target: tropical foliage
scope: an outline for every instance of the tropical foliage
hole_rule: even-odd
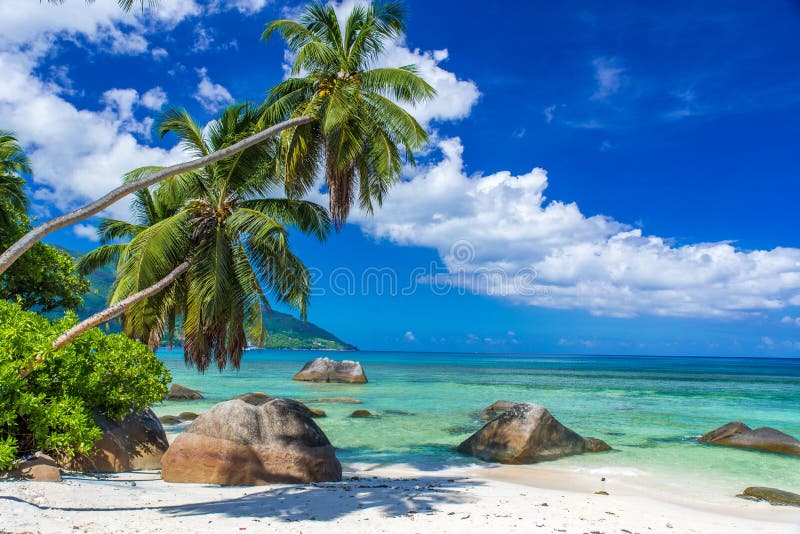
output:
[[[52,342],[58,335],[78,320],[72,313],[52,323],[37,313],[25,311],[15,302],[0,301],[0,470],[7,469],[16,457],[39,449],[60,458],[67,458],[90,451],[93,443],[100,438],[100,431],[93,422],[92,414],[98,412],[112,419],[121,419],[131,410],[137,411],[163,399],[170,376],[166,368],[146,346],[121,334],[106,335],[97,329],[90,330],[59,351],[52,350]]]
[[[15,216],[20,213],[26,213],[28,206],[28,200],[24,191],[25,181],[23,175],[32,173],[28,158],[13,133],[5,130],[0,130],[0,228],[3,228],[14,222]]]
[[[267,141],[200,170],[184,173],[162,183],[155,191],[140,190],[133,204],[136,223],[105,219],[99,229],[102,246],[81,259],[79,266],[84,273],[108,263],[116,263],[117,280],[111,300],[112,305],[160,281],[186,261],[190,264],[186,273],[164,291],[130,306],[123,317],[124,331],[156,348],[165,336],[174,337],[178,317],[182,318],[184,352],[187,363],[205,371],[213,360],[221,370],[230,362],[236,368],[248,343],[263,344],[267,335],[263,318],[270,308],[268,295],[297,309],[304,319],[310,293],[310,273],[288,246],[288,227],[294,227],[323,241],[330,230],[330,219],[325,209],[311,202],[269,197],[282,184],[275,165],[276,141]],[[175,133],[186,150],[199,158],[253,134],[263,110],[244,103],[230,107],[204,130],[185,110],[171,110],[163,116],[158,126],[161,134]],[[132,172],[127,179],[135,180],[158,169],[146,168]]]
[[[33,308],[46,312],[57,308],[74,309],[82,303],[81,294],[88,290],[88,282],[76,272],[71,257],[63,251],[42,243],[38,243],[0,277],[0,299],[17,299],[25,309]],[[0,130],[0,250],[4,250],[32,228],[26,212],[29,204],[24,188],[26,182],[24,176],[32,172],[27,156],[12,133]]]
[[[293,198],[302,197],[313,185],[319,172],[324,171],[330,202],[330,211],[337,229],[345,223],[357,192],[360,207],[368,212],[381,203],[389,187],[399,179],[404,159],[413,165],[413,153],[427,143],[427,135],[412,115],[400,105],[412,106],[434,96],[435,90],[420,77],[414,64],[392,68],[375,68],[374,63],[388,43],[404,31],[404,12],[399,3],[356,5],[342,28],[332,6],[316,2],[311,4],[298,20],[277,20],[268,24],[262,36],[266,42],[276,30],[284,39],[295,57],[290,78],[270,90],[264,120],[274,124],[291,117],[310,116],[317,120],[284,131],[280,137],[278,166],[285,179],[286,193]]]

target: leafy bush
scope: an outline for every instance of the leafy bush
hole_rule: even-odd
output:
[[[146,346],[121,334],[108,335],[97,329],[92,329],[58,351],[51,349],[53,340],[77,322],[77,317],[71,312],[53,323],[36,313],[23,310],[18,303],[0,301],[0,469],[8,468],[17,456],[40,449],[62,459],[89,452],[101,433],[93,421],[92,412],[98,412],[112,419],[120,419],[132,410],[138,411],[164,398],[171,377],[167,369]]]
[[[25,309],[34,309],[44,312],[48,312],[60,308],[72,310],[77,308],[82,302],[82,295],[90,290],[89,282],[77,272],[71,257],[68,253],[53,246],[39,242],[18,259],[7,271],[0,276],[0,299],[17,299]],[[32,225],[26,214],[13,211],[6,211],[7,224],[0,226],[0,250],[5,250],[31,229]]]

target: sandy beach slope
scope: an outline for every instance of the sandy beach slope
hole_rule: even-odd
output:
[[[591,489],[596,483],[586,478],[547,470],[533,479],[524,469],[509,467],[493,469],[466,468],[424,471],[402,466],[386,467],[348,466],[344,482],[301,486],[285,485],[251,488],[164,483],[156,472],[130,473],[105,477],[67,476],[64,483],[0,482],[0,532],[93,532],[293,532],[312,533],[403,532],[492,532],[643,533],[662,532],[677,533],[800,533],[800,510],[746,501],[731,496],[711,503],[670,501],[614,483],[602,486],[610,495],[595,495]]]

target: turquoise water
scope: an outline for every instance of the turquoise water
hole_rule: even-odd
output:
[[[648,477],[701,491],[730,493],[751,485],[767,485],[800,492],[800,458],[699,445],[693,437],[733,420],[741,420],[752,427],[770,426],[800,437],[800,359],[552,356],[374,352],[340,353],[305,351],[247,351],[239,371],[210,371],[204,375],[185,367],[180,351],[163,351],[158,354],[171,370],[175,382],[203,391],[205,401],[166,402],[153,408],[160,415],[202,410],[238,394],[255,391],[302,400],[317,397],[355,397],[364,404],[316,404],[329,415],[316,421],[335,445],[341,461],[383,464],[405,463],[424,469],[474,464],[475,460],[458,454],[452,448],[481,426],[476,413],[497,399],[534,402],[546,406],[556,418],[582,435],[602,438],[614,448],[615,452],[577,456],[547,463],[547,467],[633,477]],[[363,385],[305,383],[290,380],[303,363],[321,355],[360,360],[370,381]],[[380,414],[388,410],[403,410],[414,415],[384,415],[375,419],[351,419],[347,417],[357,407]]]

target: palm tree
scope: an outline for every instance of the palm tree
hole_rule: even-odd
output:
[[[315,121],[284,130],[280,138],[280,167],[285,176],[287,194],[295,199],[306,193],[323,167],[330,200],[330,211],[337,229],[343,225],[348,216],[357,188],[361,208],[371,213],[374,203],[381,204],[385,191],[400,177],[403,161],[401,151],[409,163],[414,164],[413,153],[427,143],[427,135],[412,115],[397,104],[415,105],[435,95],[435,90],[420,77],[415,66],[409,65],[396,68],[372,68],[389,41],[399,36],[404,30],[404,13],[400,3],[360,5],[354,7],[342,29],[332,6],[314,2],[298,20],[276,20],[267,25],[262,37],[266,42],[276,30],[296,57],[291,70],[292,77],[272,89],[268,95],[266,117],[271,124],[293,117],[312,116]]]
[[[26,174],[31,174],[31,168],[27,156],[14,135],[10,131],[0,130],[0,227],[7,227],[11,222],[15,213],[26,213],[28,204],[28,198],[24,191],[25,180],[21,175]]]
[[[162,183],[155,192],[141,191],[134,202],[136,224],[105,218],[98,229],[104,244],[81,261],[81,269],[88,270],[116,261],[117,277],[109,309],[102,313],[101,322],[116,311],[125,313],[123,322],[126,333],[157,347],[164,335],[174,333],[176,315],[183,317],[184,351],[187,363],[204,372],[213,360],[221,370],[230,362],[236,368],[249,341],[262,344],[266,335],[262,316],[270,310],[268,295],[295,308],[305,319],[310,289],[309,271],[289,248],[288,225],[324,241],[332,224],[325,209],[309,201],[270,197],[270,192],[282,185],[274,164],[277,143],[269,141],[202,169],[182,174]],[[247,104],[231,106],[204,131],[183,109],[166,112],[158,127],[162,135],[175,132],[185,149],[199,156],[211,153],[250,135],[262,113],[259,109]],[[56,346],[61,346],[98,322],[88,319],[57,340]],[[133,181],[155,170],[150,168],[136,170],[130,177]],[[127,238],[125,243],[112,242]]]
[[[337,228],[341,227],[349,212],[357,176],[360,205],[371,212],[374,201],[380,204],[387,189],[399,176],[402,161],[398,146],[402,147],[409,162],[413,164],[413,151],[425,143],[427,136],[413,117],[394,102],[413,104],[434,96],[434,90],[418,76],[411,65],[394,69],[368,68],[389,40],[400,34],[404,28],[402,8],[396,3],[355,7],[349,18],[343,36],[332,8],[317,3],[311,5],[299,21],[281,20],[270,23],[264,33],[265,40],[277,29],[297,55],[293,72],[309,71],[308,76],[286,80],[270,92],[267,109],[258,128],[250,136],[224,148],[128,182],[80,208],[49,220],[27,233],[0,255],[0,274],[43,237],[59,229],[97,214],[120,199],[172,177],[214,164],[282,133],[277,167],[284,177],[286,190],[291,198],[300,198],[313,184],[316,171],[321,168],[324,160],[332,213]]]
[[[168,197],[168,189],[163,187],[153,191],[146,189],[136,192],[130,207],[135,219],[135,223],[109,218],[101,218],[98,227],[98,236],[101,246],[81,257],[77,263],[77,269],[81,274],[86,275],[108,264],[115,264],[119,270],[130,257],[129,252],[130,241],[143,231],[177,214],[181,207],[179,203]],[[167,312],[166,333],[172,346],[175,338],[175,319],[179,311],[177,307]],[[160,341],[160,333],[157,324],[152,323],[154,316],[152,310],[143,310],[140,306],[141,317],[152,319],[148,329],[157,339],[151,340],[157,345]],[[135,180],[156,170],[153,166],[134,170],[125,176],[125,181]],[[104,312],[111,316],[107,320],[116,316],[113,306]],[[175,279],[185,272],[183,268],[175,275]],[[163,287],[153,291],[153,295],[159,293]]]

